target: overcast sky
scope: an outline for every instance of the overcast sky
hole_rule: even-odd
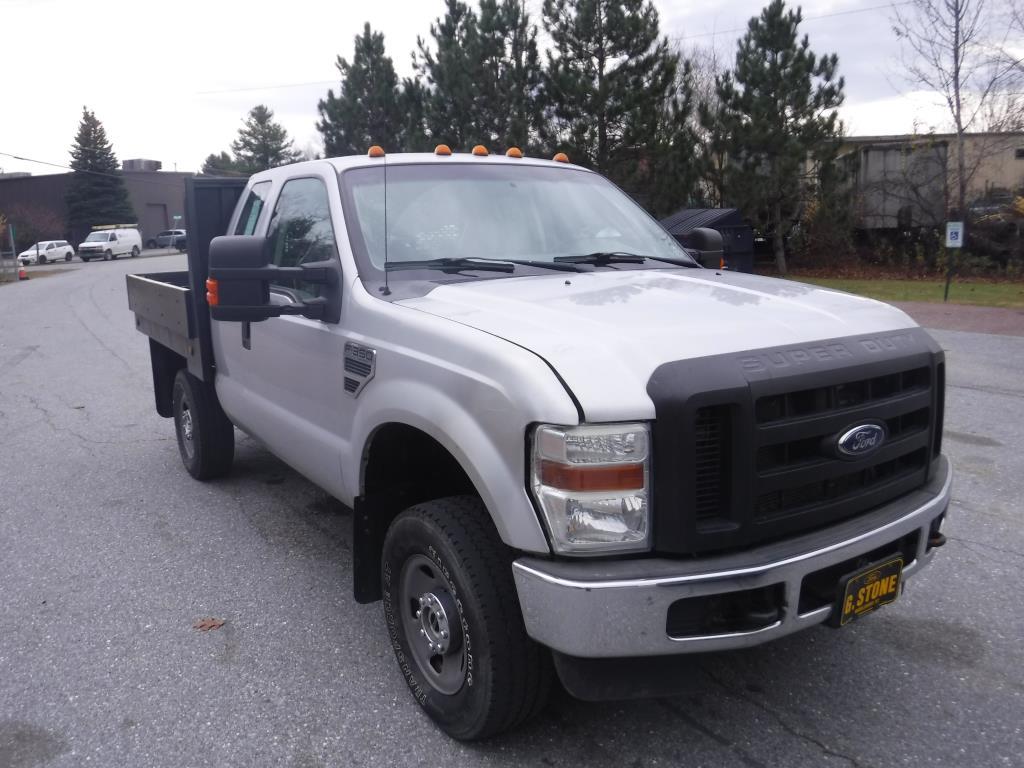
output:
[[[102,120],[119,159],[150,158],[162,161],[166,170],[197,170],[208,153],[228,149],[247,110],[259,102],[269,106],[300,148],[319,148],[316,104],[331,85],[337,90],[336,55],[351,57],[354,37],[366,22],[385,33],[387,50],[401,75],[412,74],[410,55],[418,35],[428,36],[430,22],[443,11],[443,0],[273,0],[178,0],[159,4],[150,0],[0,0],[0,152],[64,165],[85,104]],[[805,31],[815,52],[837,52],[846,82],[846,104],[840,113],[851,135],[911,132],[915,122],[944,129],[942,111],[931,94],[911,93],[899,74],[897,45],[889,21],[892,11],[878,0],[810,0],[803,4]],[[715,45],[730,62],[747,20],[758,13],[766,0],[654,0],[661,15],[662,33],[685,45]],[[61,172],[57,169],[0,156],[0,168],[6,171]],[[542,0],[527,0],[538,22]]]

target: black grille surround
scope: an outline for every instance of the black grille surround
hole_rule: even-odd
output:
[[[940,451],[944,391],[944,355],[932,338],[919,327],[895,331],[713,356],[664,364],[653,373],[647,387],[657,412],[653,428],[653,496],[655,551],[667,554],[693,554],[736,549],[810,531],[867,512],[926,483]],[[881,448],[861,458],[844,457],[834,450],[837,439],[847,429],[867,422],[883,426],[888,436]]]

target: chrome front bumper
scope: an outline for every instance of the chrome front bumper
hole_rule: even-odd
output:
[[[583,658],[653,656],[734,649],[760,644],[828,620],[834,608],[830,605],[799,613],[803,577],[869,553],[918,531],[916,554],[903,565],[904,580],[928,564],[935,553],[927,547],[931,523],[948,509],[952,476],[948,461],[942,456],[932,480],[924,487],[867,514],[814,533],[738,553],[694,560],[556,561],[532,557],[517,558],[512,567],[528,635],[560,653]],[[680,599],[755,589],[780,584],[785,593],[778,620],[752,631],[676,637],[667,634],[668,606]]]

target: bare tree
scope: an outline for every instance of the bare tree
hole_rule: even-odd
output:
[[[1014,12],[1021,17],[1021,0],[911,0],[893,7],[893,30],[904,45],[902,58],[908,81],[940,94],[947,107],[956,136],[956,205],[960,216],[965,215],[968,186],[975,170],[994,148],[976,147],[969,162],[965,148],[964,134],[973,130],[1005,131],[1021,124],[1022,104],[1020,91],[1024,72],[1021,59],[1009,44],[1017,38],[1012,22]]]
[[[726,71],[725,59],[715,45],[694,45],[687,49],[679,45],[677,52],[681,59],[689,62],[690,66],[681,76],[688,76],[693,100],[697,107],[691,118],[691,124],[701,157],[700,193],[708,205],[719,207],[725,203],[724,177],[727,159],[724,129],[719,118],[721,103],[716,86],[717,79]]]

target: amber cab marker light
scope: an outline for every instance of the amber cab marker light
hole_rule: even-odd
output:
[[[519,159],[523,158],[523,153],[519,148],[515,147],[511,147],[505,153],[507,157]]]
[[[377,145],[372,145],[369,149],[367,153],[368,157],[373,158],[379,158],[385,156],[385,152],[381,146]]]
[[[439,144],[435,147],[434,154],[440,156],[450,156],[452,152],[449,146],[445,144]]]
[[[555,154],[553,158],[555,162],[565,163],[569,163],[569,159],[566,153],[562,152],[558,152],[560,153]]]
[[[569,465],[542,459],[540,470],[540,480],[543,485],[563,490],[578,492],[638,490],[644,488],[644,467],[641,463],[606,466],[589,466]]]
[[[478,144],[472,148],[472,154],[475,156],[486,156],[489,154],[486,147]]]
[[[206,286],[207,290],[206,299],[209,306],[218,306],[219,302],[219,285],[217,280],[209,277],[206,281]]]

